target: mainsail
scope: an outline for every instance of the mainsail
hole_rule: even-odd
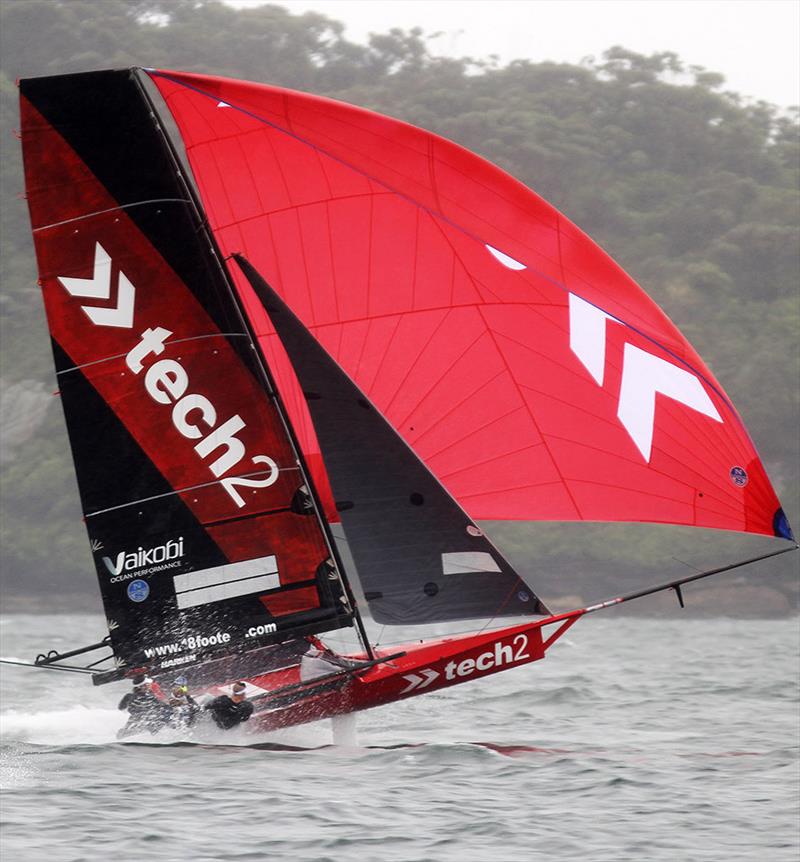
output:
[[[246,649],[296,634],[351,625],[353,612],[343,589],[322,521],[309,491],[302,461],[291,440],[247,327],[190,196],[135,74],[125,71],[26,80],[21,83],[22,137],[28,202],[58,377],[85,517],[115,653],[122,665],[159,659],[164,666],[196,661],[207,655]]]
[[[474,519],[650,521],[791,537],[777,498],[748,434],[720,384],[680,332],[634,281],[571,222],[522,184],[476,155],[433,134],[361,108],[281,88],[202,75],[149,70],[177,124],[216,240],[225,255],[243,254]],[[242,274],[232,273],[307,453],[317,451],[304,400],[267,317]]]

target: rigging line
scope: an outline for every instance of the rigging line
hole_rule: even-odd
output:
[[[217,332],[193,336],[188,336],[183,338],[169,339],[164,342],[164,346],[175,345],[186,342],[200,340],[215,338],[232,338],[241,337],[248,338],[247,333],[231,332]],[[57,377],[64,374],[114,360],[126,357],[128,353],[122,353],[114,355],[108,356],[85,363],[69,367],[56,372]]]
[[[526,582],[509,563],[512,573],[517,577],[517,583],[513,585],[493,615],[476,634],[481,634],[496,618],[508,604],[514,592],[523,589],[530,597],[536,601],[537,605],[544,609],[544,613],[538,615],[543,616],[552,615],[552,613],[542,600],[529,586]]]
[[[696,566],[673,555],[671,558],[682,565],[698,573],[702,571],[701,569]]]
[[[439,218],[454,229],[484,246],[488,245],[484,240],[443,213],[434,210],[381,180],[358,168],[344,159],[329,152],[320,146],[294,132],[279,125],[249,110],[234,104],[226,103],[229,107],[278,131],[317,151],[323,152],[326,156],[383,187],[415,206],[425,210],[434,218]],[[526,264],[526,268],[558,289],[568,293],[574,293],[590,305],[606,314],[612,319],[631,330],[658,347],[705,382],[729,408],[735,421],[740,425],[749,440],[751,439],[736,411],[723,392],[702,372],[676,353],[642,330],[611,313],[598,304],[587,299],[546,273]],[[145,72],[152,77],[161,77],[209,99],[218,101],[217,97],[193,85],[178,79],[172,75],[152,68],[144,68]]]
[[[179,198],[160,198],[134,202],[88,213],[32,229],[33,234],[41,231],[90,218],[96,216],[139,206],[156,203],[173,203],[171,202],[190,204],[190,200]]]
[[[676,588],[685,584],[714,575],[723,573],[793,551],[800,549],[800,545],[793,541],[791,546],[723,566],[701,572],[652,587],[606,600],[583,608],[561,614],[554,615],[552,621],[571,616],[586,614],[612,607],[618,604],[670,589]]]
[[[50,664],[37,664],[29,662],[25,662],[6,659],[0,659],[0,663],[4,664],[22,666],[43,669],[59,670],[68,672],[87,673],[93,675],[95,671],[85,668],[70,666]]]
[[[131,501],[115,506],[89,513],[85,513],[84,517],[88,518],[114,511],[124,508],[180,494],[188,493],[221,484],[222,479],[182,488],[140,499]],[[255,477],[270,474],[271,476],[271,471],[260,470],[233,476],[226,476],[225,479],[239,479]],[[294,465],[294,466],[279,467],[279,472],[283,472],[298,471],[300,466]]]
[[[97,665],[110,660],[114,658],[114,654],[113,652],[87,665],[87,668],[93,668]]]
[[[466,629],[459,629],[455,631],[444,633],[441,637],[449,638],[456,635],[465,634],[471,634],[476,635],[482,633],[495,618],[493,616],[478,632],[474,628]],[[405,638],[401,640],[386,642],[382,645],[386,647],[409,643],[411,641],[419,641],[419,643],[425,643],[424,639],[418,638]],[[509,623],[502,623],[489,630],[492,631],[500,631],[509,627]],[[538,620],[533,620],[530,625],[535,625]]]

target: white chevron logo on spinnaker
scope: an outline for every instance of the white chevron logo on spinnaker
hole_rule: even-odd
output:
[[[415,674],[404,675],[404,679],[410,683],[400,692],[401,694],[416,689],[423,689],[429,686],[434,680],[438,678],[440,674],[434,670],[429,668],[421,671],[422,676]]]
[[[95,247],[94,268],[92,278],[58,277],[59,281],[73,297],[107,300],[111,298],[111,285],[112,263],[110,257],[98,241]],[[118,278],[117,306],[102,306],[84,305],[80,307],[95,325],[125,328],[131,328],[133,324],[135,287],[120,270]]]
[[[697,376],[689,371],[626,342],[624,347],[622,371],[617,416],[646,462],[650,462],[655,422],[657,394],[670,398],[718,422],[724,421]],[[603,386],[606,355],[606,322],[621,323],[600,309],[570,292],[569,297],[570,342],[571,349],[599,386]]]

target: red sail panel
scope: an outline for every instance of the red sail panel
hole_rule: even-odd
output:
[[[322,630],[348,623],[340,603],[319,571],[330,553],[317,518],[300,513],[292,503],[304,481],[277,409],[259,381],[250,342],[217,267],[198,236],[190,202],[185,199],[138,88],[127,73],[100,73],[23,82],[21,117],[27,194],[42,288],[83,506],[116,653],[125,659],[139,660],[161,640],[173,665],[205,651],[238,651],[301,626]],[[112,117],[138,115],[136,133],[102,127],[103,110]],[[137,166],[117,149],[132,146],[145,162]],[[285,603],[270,600],[288,589],[293,598]]]
[[[178,125],[212,227],[224,254],[244,253],[473,518],[648,521],[787,535],[788,527],[777,526],[780,504],[738,414],[708,368],[663,312],[598,246],[539,196],[491,164],[451,142],[407,124],[353,106],[276,87],[174,72],[153,72],[153,78]],[[303,400],[268,320],[238,273],[237,284],[308,453],[317,450]]]

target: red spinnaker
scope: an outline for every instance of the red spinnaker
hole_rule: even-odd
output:
[[[212,229],[225,255],[242,252],[475,519],[651,521],[782,535],[779,502],[745,428],[717,380],[674,325],[630,277],[572,223],[525,186],[476,155],[429,132],[354,106],[280,88],[185,73],[149,72],[177,122]],[[266,315],[236,267],[230,268],[320,483],[325,483],[306,406]]]

